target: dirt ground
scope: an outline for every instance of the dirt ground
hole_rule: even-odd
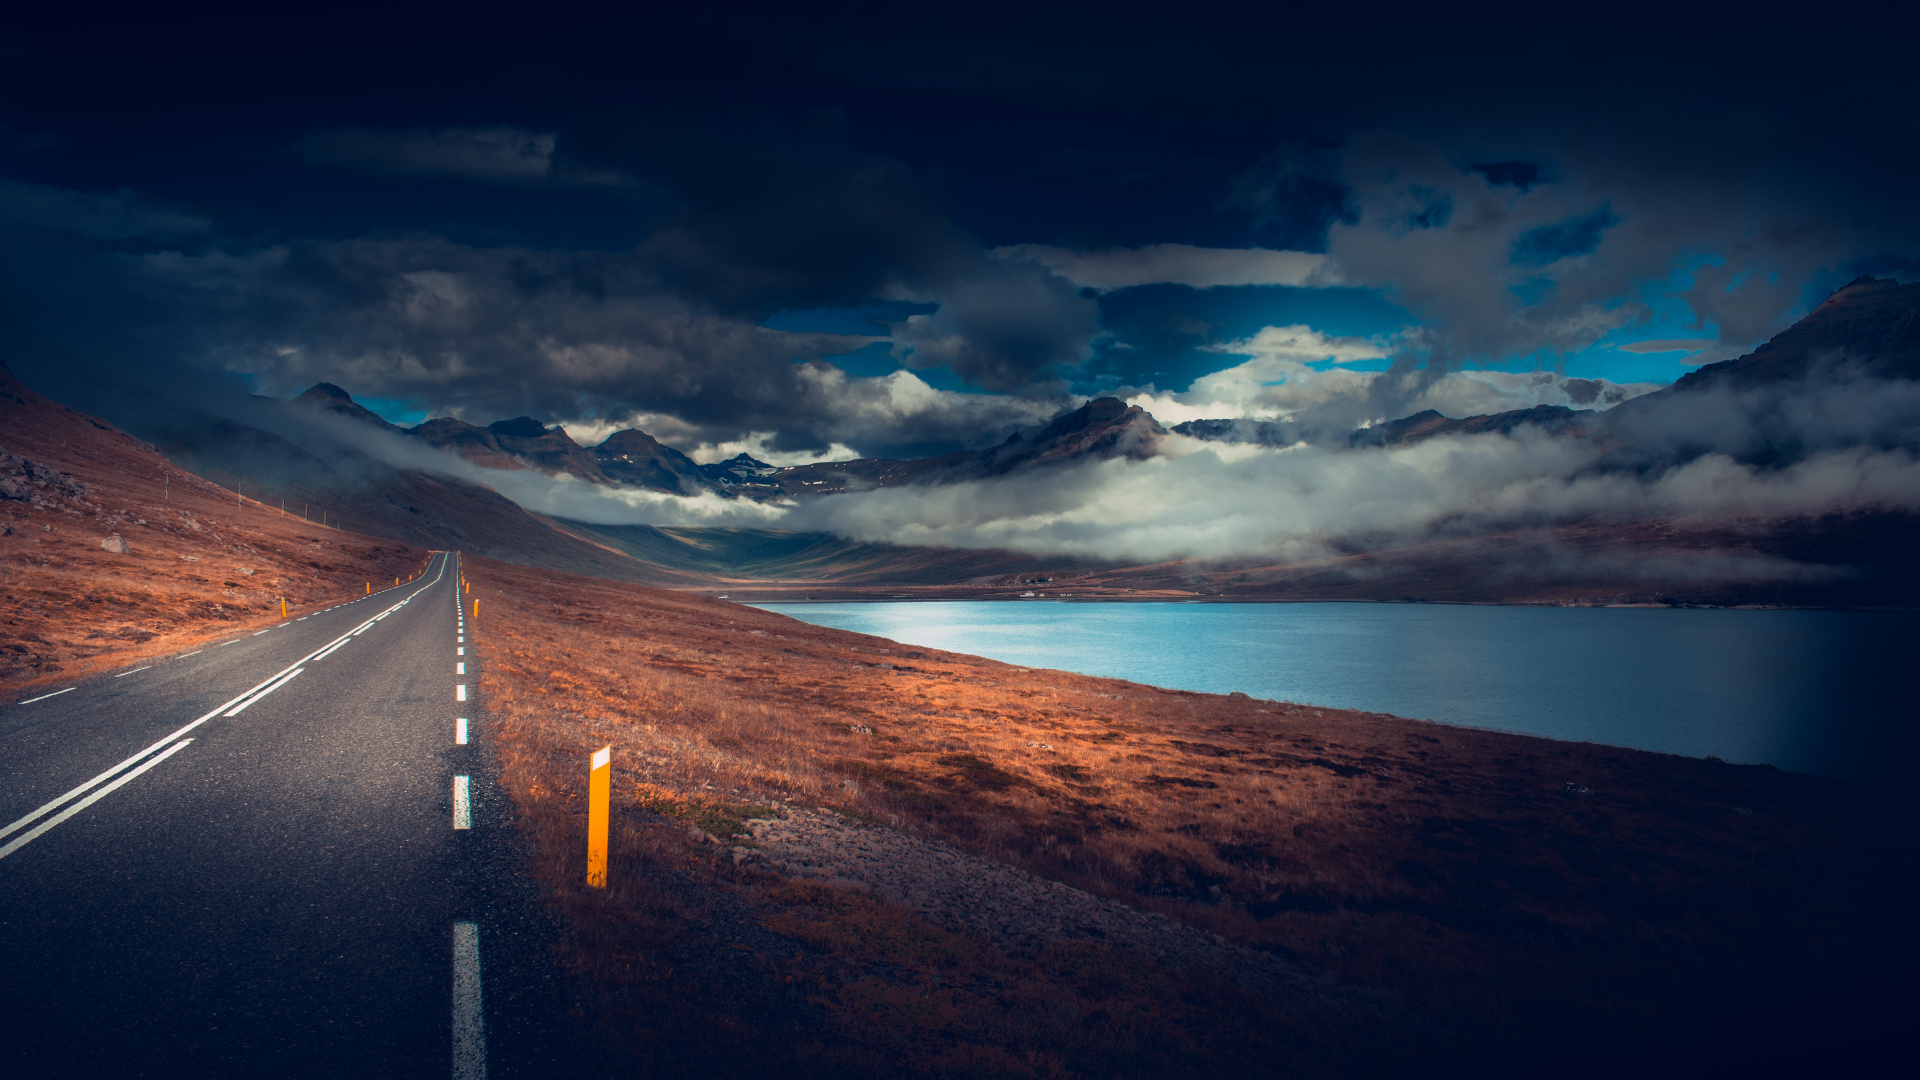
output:
[[[1008,665],[817,627],[723,601],[467,559],[484,698],[504,754],[505,780],[533,837],[543,875],[577,936],[573,961],[598,992],[598,1022],[628,1053],[789,1074],[1156,1075],[1399,1073],[1413,1060],[1521,1067],[1529,1062],[1714,1061],[1870,1046],[1886,1031],[1884,957],[1909,953],[1910,932],[1891,904],[1911,875],[1910,849],[1876,795],[1844,784],[1774,770],[1487,732],[1301,704],[1195,694]],[[938,855],[987,860],[1206,935],[1277,965],[1301,992],[1272,993],[1243,962],[1157,963],[1132,944],[1080,934],[997,935],[915,895],[899,857],[839,858],[767,830],[824,807],[848,822],[930,844],[923,893],[966,865]],[[616,886],[604,893],[581,886],[587,754],[613,746]],[[1026,906],[1043,926],[1052,903],[1037,889]]]

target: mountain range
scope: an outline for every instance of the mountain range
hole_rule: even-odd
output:
[[[602,484],[690,495],[706,491],[758,499],[807,497],[880,487],[977,479],[1092,458],[1153,456],[1169,431],[1141,408],[1104,396],[1059,416],[1029,438],[1017,434],[1000,445],[920,459],[874,458],[777,467],[743,454],[719,463],[701,464],[637,428],[617,431],[595,446],[581,447],[562,429],[522,416],[479,427],[448,416],[401,429],[356,403],[344,389],[321,382],[294,400],[448,449],[485,468],[529,468]],[[1853,372],[1874,378],[1920,379],[1920,286],[1862,276],[1836,292],[1802,320],[1746,356],[1701,367],[1664,389],[1605,411],[1546,405],[1494,414],[1452,418],[1431,409],[1355,431],[1345,438],[1350,447],[1403,446],[1439,436],[1513,432],[1526,425],[1550,435],[1603,433],[1692,396],[1722,390],[1750,390],[1818,376],[1821,366],[1848,365]],[[1302,429],[1285,421],[1227,418],[1186,421],[1171,428],[1174,434],[1207,441],[1285,446],[1302,441]]]
[[[1760,521],[1589,520],[1468,535],[1440,534],[1387,548],[1336,538],[1338,555],[1306,562],[1251,559],[1123,563],[1080,557],[856,542],[822,532],[591,524],[532,513],[494,491],[488,478],[529,470],[615,489],[789,503],[872,489],[986,480],[1111,459],[1139,461],[1167,452],[1170,437],[1291,447],[1302,432],[1288,422],[1230,418],[1190,421],[1168,429],[1139,407],[1103,396],[995,445],[923,459],[864,459],[778,467],[745,455],[704,464],[636,429],[617,431],[595,446],[580,446],[563,429],[523,416],[479,426],[447,416],[406,428],[389,423],[334,384],[320,383],[290,401],[256,398],[246,416],[220,416],[136,386],[97,392],[85,403],[185,467],[222,485],[372,534],[427,547],[456,547],[516,562],[679,588],[726,589],[763,598],[894,595],[1005,596],[1027,591],[1115,598],[1389,599],[1557,603],[1872,604],[1920,602],[1907,545],[1920,536],[1911,512],[1873,509]],[[1551,439],[1590,439],[1609,451],[1593,468],[1631,473],[1716,451],[1727,443],[1713,409],[1731,396],[1794,395],[1854,378],[1911,385],[1920,373],[1920,286],[1865,277],[1840,289],[1794,326],[1746,356],[1701,368],[1664,389],[1601,412],[1550,406],[1459,419],[1424,411],[1346,434],[1339,449],[1367,453],[1447,436],[1514,436],[1526,428]],[[1823,444],[1762,433],[1732,452],[1743,460],[1783,466]],[[1809,572],[1753,580],[1702,571],[1709,559],[1784,560]],[[355,432],[373,432],[420,449],[419,464],[393,464],[363,449]],[[1912,441],[1906,426],[1857,439],[1882,446]],[[432,462],[446,451],[474,467],[460,476]],[[1594,575],[1599,564],[1635,567],[1630,573]]]

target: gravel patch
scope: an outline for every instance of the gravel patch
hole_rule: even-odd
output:
[[[854,822],[832,811],[792,808],[783,819],[747,822],[758,847],[734,847],[735,863],[749,862],[791,878],[869,892],[905,906],[943,926],[984,937],[1003,949],[1032,948],[1063,942],[1089,942],[1134,951],[1175,969],[1202,966],[1253,979],[1268,988],[1323,993],[1329,988],[1281,959],[1169,919],[926,839]]]

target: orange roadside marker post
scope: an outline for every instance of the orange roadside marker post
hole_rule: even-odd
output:
[[[479,600],[473,600],[473,619],[477,622],[479,604]]]
[[[610,791],[610,745],[594,753],[591,760],[587,854],[587,882],[591,887],[605,888],[607,884],[607,863]]]
[[[288,615],[288,608],[284,597],[280,598],[282,610],[282,616],[284,620]]]

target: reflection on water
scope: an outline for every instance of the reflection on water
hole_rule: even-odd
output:
[[[1581,740],[1859,778],[1887,778],[1914,741],[1901,673],[1912,660],[1920,619],[1914,613],[1561,608],[1378,604],[1232,604],[989,602],[984,601],[758,605],[809,622],[1033,667],[1056,668],[1176,688],[1347,707],[1573,740]]]

